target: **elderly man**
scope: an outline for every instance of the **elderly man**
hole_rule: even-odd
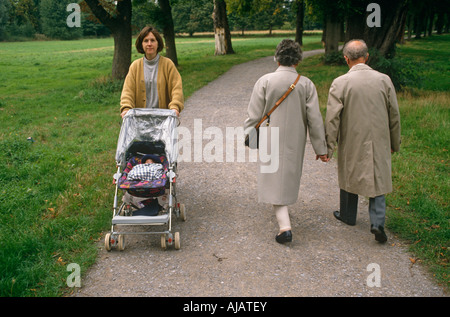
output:
[[[330,87],[326,115],[326,135],[328,150],[328,157],[331,158],[337,143],[338,165],[338,176],[340,191],[340,210],[334,212],[334,216],[339,220],[349,225],[355,225],[357,212],[358,195],[369,197],[369,211],[371,226],[371,231],[375,236],[375,240],[379,242],[388,241],[384,229],[386,204],[384,195],[392,191],[391,166],[391,153],[399,151],[401,142],[400,135],[400,118],[395,89],[389,77],[374,70],[366,64],[369,55],[366,43],[362,40],[352,40],[345,45],[343,51],[345,59],[350,69],[347,73],[335,79]]]

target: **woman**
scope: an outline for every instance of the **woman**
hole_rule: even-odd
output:
[[[130,108],[161,108],[174,110],[178,116],[184,107],[184,100],[182,86],[182,79],[174,63],[168,58],[158,55],[164,49],[164,42],[157,30],[150,26],[148,26],[142,29],[136,41],[135,45],[138,52],[145,56],[133,62],[130,67],[123,86],[120,104],[121,104],[120,111],[122,119]]]
[[[292,241],[292,235],[288,207],[297,201],[301,178],[307,131],[309,131],[310,139],[316,155],[316,160],[320,157],[323,162],[327,160],[327,150],[323,120],[319,108],[318,98],[315,86],[308,78],[301,76],[295,88],[270,117],[270,121],[266,139],[262,130],[259,146],[261,158],[261,150],[276,148],[271,135],[278,131],[278,156],[270,160],[278,159],[278,169],[269,172],[263,168],[272,162],[263,163],[261,159],[258,175],[258,202],[272,204],[279,226],[279,231],[276,237],[276,242],[283,243]],[[298,75],[296,67],[302,58],[302,52],[299,44],[291,40],[283,40],[276,48],[275,58],[279,66],[275,72],[264,75],[255,83],[248,109],[248,116],[244,127],[247,132],[253,127],[268,113],[278,100],[294,82]],[[266,126],[265,121],[261,127]]]

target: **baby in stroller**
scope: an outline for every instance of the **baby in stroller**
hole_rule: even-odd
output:
[[[168,168],[168,162],[164,155],[146,154],[143,156],[132,156],[128,162],[123,174],[119,181],[119,188],[126,190],[123,200],[128,202],[135,206],[132,216],[156,216],[160,211],[164,209],[159,203],[157,197],[161,197],[162,200],[165,200],[165,189],[167,182],[167,177],[166,173]]]
[[[133,180],[152,181],[161,178],[163,175],[164,169],[163,171],[163,166],[159,157],[155,155],[148,154],[143,156],[141,160],[141,164],[135,165],[129,173],[128,172],[127,180]]]

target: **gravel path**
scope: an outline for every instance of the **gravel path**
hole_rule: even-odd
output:
[[[331,213],[338,209],[339,199],[336,164],[334,160],[327,164],[316,160],[311,145],[307,144],[303,174],[298,202],[290,207],[294,241],[288,245],[279,245],[274,238],[278,229],[271,205],[256,203],[256,178],[257,162],[232,162],[226,159],[225,147],[221,162],[194,162],[194,144],[192,148],[192,162],[179,162],[178,200],[186,205],[187,221],[174,220],[174,231],[179,231],[181,236],[181,250],[161,250],[159,236],[127,236],[125,250],[106,252],[101,241],[98,261],[82,279],[82,287],[74,289],[73,296],[85,297],[94,296],[143,296],[210,297],[337,296],[446,296],[442,289],[433,282],[430,276],[419,263],[413,264],[403,243],[388,231],[388,244],[378,244],[371,233],[366,201],[361,198],[357,226],[350,227],[338,222]],[[194,123],[201,123],[203,132],[210,127],[218,127],[225,137],[226,127],[241,127],[246,117],[246,109],[254,83],[261,76],[276,69],[272,56],[237,66],[193,95],[186,103],[181,125],[188,128],[194,137]],[[369,265],[378,264],[381,274],[379,286],[367,283],[377,281],[371,278],[375,272]],[[203,149],[208,144],[211,140],[203,140]],[[305,57],[316,52],[305,52]]]

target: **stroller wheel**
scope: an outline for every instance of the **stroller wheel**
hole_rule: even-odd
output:
[[[118,249],[119,251],[123,251],[125,248],[125,236],[123,235],[119,235],[118,238]]]
[[[186,221],[186,213],[185,206],[184,204],[180,204],[179,211],[180,209],[180,218],[184,221]]]
[[[107,251],[111,251],[111,242],[110,237],[111,239],[111,233],[107,233],[105,236],[105,248]]]
[[[165,234],[162,234],[161,237],[161,246],[163,250],[165,250],[167,246],[166,245],[166,241]]]
[[[179,232],[175,232],[174,237],[174,246],[176,250],[179,250],[181,246],[180,243],[180,236]]]

